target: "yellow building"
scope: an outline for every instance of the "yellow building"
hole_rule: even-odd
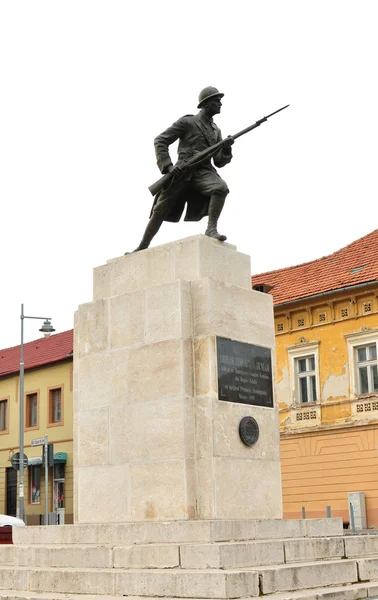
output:
[[[333,516],[342,516],[345,522],[349,521],[348,492],[365,492],[368,527],[378,527],[378,367],[377,356],[378,334],[378,229],[371,233],[333,254],[308,263],[254,276],[252,280],[253,288],[273,295],[274,301],[276,344],[276,399],[279,405],[281,424],[281,454],[284,512],[285,518],[299,518],[304,506],[308,517],[325,517],[327,506],[331,506]]]
[[[25,471],[24,481],[25,489],[24,509],[28,525],[43,523],[45,508],[45,470],[42,464],[43,446],[33,446],[32,441],[47,435],[49,444],[53,444],[54,464],[48,470],[48,512],[54,513],[60,524],[73,522],[73,412],[72,389],[73,354],[73,332],[69,331],[31,342],[24,345],[25,368],[24,385],[25,392],[24,401],[25,410],[24,451],[28,458],[28,467]],[[11,458],[19,449],[20,436],[19,427],[19,380],[20,346],[0,350],[0,513],[16,516],[18,508],[18,472],[12,468]]]

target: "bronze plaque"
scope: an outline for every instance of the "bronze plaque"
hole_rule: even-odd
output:
[[[254,418],[250,416],[246,416],[241,419],[239,426],[239,434],[242,441],[245,445],[250,446],[256,443],[259,437],[259,427],[257,422]]]
[[[218,394],[219,400],[273,408],[273,387],[272,370],[271,349],[224,338],[217,337]]]

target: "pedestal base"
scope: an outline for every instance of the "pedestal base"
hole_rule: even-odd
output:
[[[276,409],[218,400],[218,381],[216,351],[216,336],[227,338],[272,349],[274,365],[274,341],[272,297],[251,289],[249,257],[236,251],[234,247],[203,236],[190,238],[109,261],[94,271],[94,301],[79,307],[75,323],[75,420],[75,522],[82,523],[155,520],[280,518],[282,514],[278,413]],[[241,417],[252,415],[259,423],[260,437],[255,445],[247,448],[239,438],[239,424]]]

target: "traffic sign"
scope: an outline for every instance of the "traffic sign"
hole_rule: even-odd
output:
[[[48,442],[48,436],[44,436],[44,437],[32,439],[31,441],[31,445],[33,446],[37,446],[44,445]]]
[[[21,459],[20,461],[20,453],[16,451],[11,458],[11,462],[12,466],[15,470],[19,470],[20,468],[20,464],[24,463],[23,464],[23,469],[27,468],[28,464],[28,458],[26,454],[23,454],[23,460]]]

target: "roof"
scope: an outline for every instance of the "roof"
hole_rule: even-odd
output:
[[[43,338],[30,342],[24,344],[24,368],[25,370],[43,366],[63,360],[69,357],[73,352],[73,329],[65,332],[53,335],[47,338]],[[14,373],[18,373],[20,365],[20,345],[9,348],[0,350],[0,377]]]
[[[378,228],[372,232],[330,255],[318,259],[313,261],[294,266],[252,276],[252,286],[263,285],[268,286],[269,292],[274,298],[274,305],[286,303],[327,292],[339,290],[343,288],[371,282],[378,281]]]

